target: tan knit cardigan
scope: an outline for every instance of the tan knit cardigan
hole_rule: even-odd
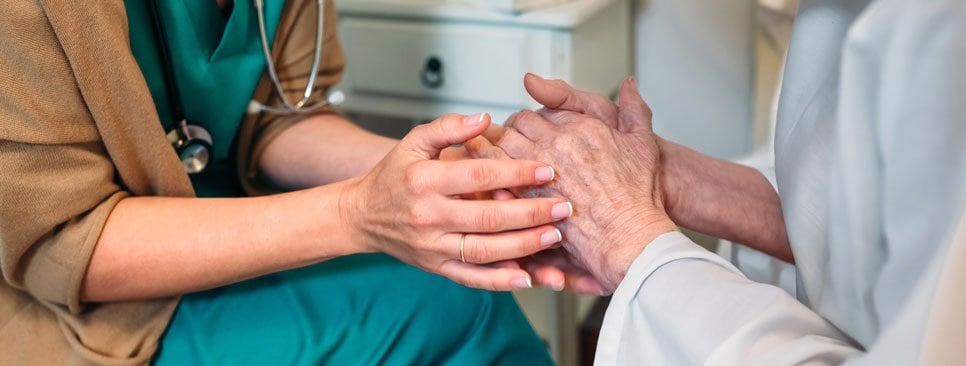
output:
[[[193,196],[193,190],[163,131],[145,80],[130,50],[127,18],[122,0],[6,0],[0,10],[0,271],[0,365],[121,364],[148,364],[178,302],[178,297],[148,301],[93,304],[79,302],[79,293],[85,272],[102,228],[116,203],[128,196]],[[314,0],[288,0],[275,40],[274,56],[287,89],[295,98],[307,79],[313,48],[316,19]],[[256,165],[260,152],[279,132],[297,121],[296,117],[248,116],[242,125],[237,142],[238,167],[248,192],[265,191],[258,184]],[[316,85],[320,90],[338,82],[345,60],[337,40],[335,11],[326,13],[325,59]],[[254,97],[264,102],[276,100],[268,80],[263,76]]]
[[[149,91],[129,48],[127,21],[122,0],[6,0],[0,8],[0,270],[0,365],[143,364],[151,359],[178,299],[174,298],[147,302],[84,304],[78,300],[79,287],[99,234],[112,208],[127,196],[192,196],[192,189],[162,131]],[[966,333],[966,217],[948,255],[925,336],[922,360],[923,364],[966,365],[966,352],[962,351]],[[275,58],[293,99],[306,79],[312,53],[315,18],[311,0],[289,0],[275,42]],[[237,141],[238,165],[245,188],[252,192],[260,191],[254,162],[270,140],[297,119],[253,116],[244,121]],[[335,13],[328,13],[324,66],[317,85],[320,89],[337,83],[345,60],[336,38]],[[254,98],[268,101],[272,90],[263,76]]]

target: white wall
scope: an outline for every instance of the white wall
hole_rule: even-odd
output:
[[[664,137],[684,144],[703,152],[720,157],[734,157],[750,152],[753,144],[753,108],[755,0],[638,0],[636,15],[636,70],[642,93],[655,113],[655,131]]]

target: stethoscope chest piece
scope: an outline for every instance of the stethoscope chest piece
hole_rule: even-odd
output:
[[[162,23],[158,0],[149,0],[155,37],[162,63],[162,70],[166,86],[167,97],[171,104],[173,120],[181,122],[168,133],[167,137],[174,148],[187,174],[198,174],[208,166],[213,154],[213,140],[211,134],[201,126],[188,124],[182,103],[168,43],[168,38]],[[345,94],[335,90],[325,100],[309,106],[320,67],[324,34],[324,0],[316,0],[318,21],[316,25],[315,46],[309,78],[301,99],[293,104],[288,100],[276,70],[268,40],[263,0],[253,0],[257,13],[260,41],[266,64],[266,68],[278,96],[282,103],[282,107],[270,107],[254,100],[249,103],[248,113],[303,114],[313,113],[324,107],[339,105],[345,100]]]
[[[213,150],[213,141],[210,133],[201,126],[188,124],[186,121],[182,120],[177,127],[171,130],[166,136],[175,150],[185,170],[189,174],[197,174],[201,172],[208,166]]]

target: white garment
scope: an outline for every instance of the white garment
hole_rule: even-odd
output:
[[[770,41],[767,45],[759,46],[759,53],[766,53],[776,52],[781,54],[780,63],[778,67],[777,82],[771,94],[772,101],[766,115],[766,126],[756,126],[756,137],[760,131],[764,131],[766,137],[752,154],[733,160],[733,162],[759,169],[777,191],[777,186],[774,168],[775,154],[774,138],[785,62],[795,14],[798,8],[798,0],[759,0],[759,12],[758,19],[759,25],[769,37]],[[795,266],[747,246],[725,240],[719,240],[716,252],[736,266],[745,276],[754,281],[778,286],[793,295],[797,293],[797,276]]]
[[[775,287],[749,281],[725,260],[704,250],[679,233],[667,234],[652,242],[631,267],[608,309],[598,347],[596,364],[673,365],[767,365],[839,363],[847,360],[859,364],[916,364],[920,359],[921,340],[944,258],[966,203],[966,3],[960,0],[805,0],[800,5],[789,53],[776,134],[776,179],[799,274],[798,300]]]

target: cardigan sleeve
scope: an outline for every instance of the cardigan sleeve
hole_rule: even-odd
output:
[[[0,59],[0,83],[3,87],[0,99],[0,268],[5,285],[27,292],[34,298],[68,307],[71,312],[80,312],[79,291],[92,252],[101,230],[114,206],[127,195],[115,181],[115,169],[80,93],[69,63],[44,15],[36,5],[24,7],[23,2],[15,2],[14,9],[0,15],[3,55]]]
[[[309,0],[287,1],[272,49],[279,79],[290,101],[300,99],[309,79],[314,53],[317,22],[316,2]],[[246,192],[252,195],[274,193],[278,192],[260,178],[258,165],[261,155],[273,140],[284,130],[305,119],[307,115],[278,115],[270,113],[260,113],[246,116],[239,132],[236,150],[238,173]],[[338,19],[333,0],[325,0],[325,19],[322,57],[316,78],[310,105],[325,100],[329,89],[341,81],[345,64],[345,60],[338,33]],[[252,99],[277,108],[282,105],[266,72],[262,77]],[[326,106],[312,114],[339,114],[334,106]]]

